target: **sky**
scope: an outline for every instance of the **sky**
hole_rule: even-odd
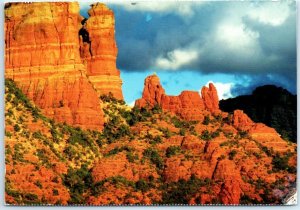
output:
[[[158,75],[167,94],[178,95],[184,90],[199,90],[210,82],[215,83],[220,99],[224,99],[250,93],[258,86],[272,84],[283,87],[295,94],[296,90],[296,6],[294,1],[229,1],[225,2],[215,1],[182,2],[166,1],[162,2],[152,1],[130,3],[126,2],[115,1],[106,3],[115,13],[115,32],[118,49],[117,66],[120,70],[123,83],[123,94],[127,103],[132,104],[136,99],[141,97],[145,77],[154,73]],[[90,3],[81,3],[81,14],[86,16]]]

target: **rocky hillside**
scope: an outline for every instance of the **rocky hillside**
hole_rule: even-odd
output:
[[[5,199],[6,203],[19,205],[28,204],[87,204],[98,205],[121,204],[264,204],[279,204],[296,182],[296,144],[285,140],[272,128],[252,120],[242,110],[232,110],[232,114],[220,110],[216,89],[213,84],[202,88],[201,95],[194,91],[184,91],[178,96],[166,95],[158,77],[154,74],[146,78],[142,97],[136,101],[134,109],[128,106],[123,101],[120,74],[116,66],[117,47],[114,36],[114,19],[113,12],[103,4],[92,4],[88,19],[79,16],[79,5],[75,2],[64,2],[42,3],[6,3],[5,8],[5,66],[6,70],[5,95],[5,160],[6,166]]]
[[[223,111],[228,112],[232,112],[237,109],[243,110],[252,120],[256,122],[260,122],[264,123],[269,126],[275,128],[278,133],[281,134],[282,138],[295,142],[297,141],[297,96],[290,93],[286,90],[282,88],[271,85],[267,85],[256,88],[251,95],[239,96],[238,97],[220,101],[220,107]]]
[[[40,203],[61,204],[90,204],[97,205],[120,204],[249,204],[257,203],[279,204],[296,180],[296,144],[284,141],[275,130],[264,125],[255,123],[241,111],[235,111],[232,115],[224,112],[213,114],[206,110],[202,121],[185,121],[171,110],[162,109],[159,103],[150,108],[130,108],[121,100],[116,99],[110,95],[101,96],[106,122],[102,132],[88,130],[86,131],[53,121],[45,117],[11,80],[6,80],[6,112],[5,116],[6,126],[5,148],[6,152],[6,202],[12,204],[36,204]]]

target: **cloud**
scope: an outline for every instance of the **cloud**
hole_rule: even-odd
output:
[[[268,75],[272,75],[280,81],[269,81],[283,84],[283,81],[296,86],[296,5],[294,1],[248,1],[204,2],[197,3],[193,2],[164,1],[162,2],[152,1],[132,3],[124,2],[109,2],[108,6],[114,10],[116,21],[116,37],[118,49],[117,67],[123,71],[145,71],[153,69],[159,73],[159,70],[172,71],[188,70],[205,74],[223,73],[230,75],[244,76],[261,79]]]
[[[210,82],[207,82],[205,86],[207,86],[208,88],[209,83],[213,83],[217,90],[218,94],[219,100],[225,99],[233,97],[233,96],[231,92],[232,87],[233,89],[234,84],[232,83],[225,83],[209,81]]]
[[[254,75],[248,76],[240,76],[236,78],[237,83],[234,84],[231,88],[231,92],[233,97],[240,95],[246,95],[251,94],[256,87],[268,84],[279,86],[284,88],[288,90],[295,95],[296,91],[296,83],[292,82],[291,84],[290,80],[283,76],[278,74],[267,74],[265,75],[258,75],[252,76]]]
[[[188,17],[193,16],[194,14],[193,6],[197,5],[198,6],[204,4],[208,2],[195,1],[193,2],[181,1],[176,1],[174,4],[174,1],[146,1],[138,2],[140,1],[132,2],[117,1],[115,2],[110,2],[111,5],[115,5],[120,6],[124,9],[128,11],[141,12],[145,12],[166,13],[170,13],[177,14],[181,16]]]
[[[170,70],[174,70],[179,69],[183,66],[190,63],[191,62],[198,58],[198,52],[194,50],[185,50],[177,49],[171,52],[168,52],[166,57],[158,57],[155,62],[155,68],[157,69]]]
[[[288,18],[289,14],[289,5],[280,1],[276,1],[278,2],[274,2],[266,7],[262,4],[258,5],[255,6],[255,9],[251,10],[248,12],[248,16],[254,20],[256,20],[264,24],[268,24],[274,26],[278,26],[284,23],[284,21]]]

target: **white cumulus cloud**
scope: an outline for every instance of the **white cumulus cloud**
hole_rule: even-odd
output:
[[[205,86],[209,87],[209,83],[213,83],[217,90],[218,94],[219,100],[224,99],[230,98],[234,96],[232,95],[231,91],[232,87],[233,87],[233,83],[225,83],[209,81]]]
[[[271,4],[261,4],[251,8],[248,13],[249,17],[262,23],[267,24],[274,26],[277,26],[283,24],[284,22],[288,17],[290,13],[290,9],[289,6],[290,5],[285,2],[277,1],[279,2],[274,2]]]
[[[176,50],[169,52],[166,57],[161,57],[157,58],[155,64],[156,68],[160,69],[169,70],[176,70],[180,68],[185,65],[186,65],[195,60],[198,58],[198,52],[195,50],[186,50],[176,49]]]

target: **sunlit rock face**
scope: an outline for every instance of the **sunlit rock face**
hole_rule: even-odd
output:
[[[60,122],[91,129],[102,129],[104,119],[99,96],[111,92],[117,99],[123,99],[122,88],[122,82],[119,71],[116,67],[117,46],[115,40],[114,15],[112,11],[103,4],[92,4],[89,13],[89,18],[85,19],[79,15],[79,3],[60,3],[8,3],[5,7],[5,37],[6,51],[5,55],[6,77],[14,80],[26,95],[40,107],[46,115]]]
[[[118,51],[115,39],[115,24],[114,13],[105,4],[98,3],[91,5],[91,8],[88,12],[90,18],[81,20],[82,27],[80,30],[80,54],[83,61],[87,68],[87,74],[88,78],[96,90],[98,95],[107,94],[110,92],[118,99],[123,99],[122,88],[122,81],[120,77],[120,71],[116,67],[116,60]]]
[[[140,107],[152,107],[156,104],[160,105],[164,109],[172,112],[176,114],[182,118],[189,121],[194,120],[203,120],[205,115],[206,115],[210,112],[215,114],[220,112],[218,104],[218,98],[216,89],[212,83],[209,84],[209,88],[205,87],[202,88],[202,98],[197,91],[182,91],[179,96],[172,96],[166,95],[164,90],[160,83],[159,77],[156,75],[150,75],[145,80],[143,93],[141,99],[136,100],[135,106]]]

